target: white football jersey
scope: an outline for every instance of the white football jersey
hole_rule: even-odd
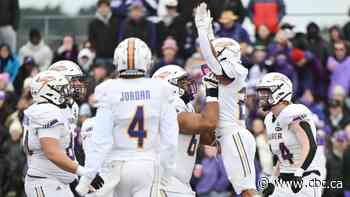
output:
[[[84,121],[81,127],[81,132],[82,144],[85,154],[87,154],[88,147],[90,146],[89,141],[91,139],[92,133],[95,123],[95,118],[93,117],[94,118],[89,118]]]
[[[180,130],[179,136],[177,153],[176,158],[176,169],[174,173],[174,176],[179,179],[182,183],[188,184],[192,175],[193,168],[195,163],[196,157],[197,148],[199,143],[199,135],[195,135],[181,134]],[[177,96],[173,96],[175,97],[172,100],[172,104],[174,105],[176,110],[178,114],[182,112],[194,112],[194,109],[191,103],[185,104],[183,100]]]
[[[301,104],[290,104],[285,108],[281,111],[277,118],[274,118],[271,111],[265,118],[265,123],[267,130],[268,138],[272,153],[275,155],[277,155],[280,162],[280,172],[285,173],[294,173],[296,169],[300,167],[301,163],[301,146],[294,132],[289,129],[289,125],[294,122],[305,121],[310,125],[315,142],[316,142],[316,128],[314,123],[312,119],[312,114],[308,108]],[[313,160],[307,170],[314,170],[316,169],[320,170],[324,168],[324,163],[321,156],[322,152],[318,147]]]
[[[158,80],[146,78],[139,78],[135,79],[111,79],[104,82],[95,88],[95,93],[98,109],[96,117],[96,126],[94,127],[91,139],[92,145],[89,149],[91,154],[87,155],[86,165],[95,171],[99,170],[103,161],[108,156],[110,161],[143,160],[158,160],[159,138],[161,138],[161,143],[168,144],[172,147],[176,148],[178,133],[178,126],[176,118],[176,112],[173,106],[171,106],[169,101],[171,93],[166,87],[164,83]],[[175,160],[175,150],[169,150],[169,161]],[[108,113],[108,120],[100,118],[106,114],[101,111]]]
[[[219,120],[218,127],[216,130],[218,136],[229,133],[232,134],[239,131],[234,130],[234,128],[245,127],[245,87],[246,84],[245,81],[246,76],[240,78],[236,78],[234,81],[227,85],[219,84]]]
[[[40,144],[40,138],[48,137],[57,139],[60,143],[62,151],[66,152],[69,157],[72,152],[72,134],[70,128],[69,118],[71,114],[66,110],[49,103],[44,103],[40,104],[34,104],[24,111],[24,117],[23,124],[25,132],[24,135],[24,146],[27,156],[28,170],[27,175],[38,176],[56,179],[66,184],[71,183],[76,177],[76,175],[61,169],[48,159],[44,154]]]

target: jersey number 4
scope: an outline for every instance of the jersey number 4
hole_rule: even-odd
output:
[[[144,127],[144,111],[143,106],[138,106],[136,110],[136,112],[128,128],[128,135],[132,138],[137,138],[138,141],[137,146],[138,144],[138,148],[143,148],[144,140],[147,136],[147,133]]]
[[[283,160],[287,160],[291,163],[289,164],[293,164],[294,163],[292,159],[293,159],[293,155],[285,145],[284,143],[280,143],[279,146],[280,151],[281,151],[282,158]]]

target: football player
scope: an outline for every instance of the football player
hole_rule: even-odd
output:
[[[73,196],[68,185],[77,178],[77,175],[81,176],[91,174],[88,170],[74,162],[68,155],[68,151],[72,143],[71,132],[69,128],[69,115],[66,110],[69,98],[69,83],[65,76],[55,71],[44,71],[35,76],[32,81],[30,87],[34,102],[29,108],[24,111],[24,116],[23,125],[25,130],[23,143],[27,157],[28,169],[25,181],[25,192],[28,197],[47,196]],[[100,188],[103,184],[103,179],[98,175],[90,175],[93,177],[92,186],[96,189]]]
[[[246,129],[244,116],[245,110],[244,100],[245,96],[245,82],[248,71],[241,63],[240,45],[232,39],[228,38],[219,38],[215,39],[212,26],[212,19],[205,3],[201,3],[196,9],[195,14],[195,21],[199,36],[198,38],[202,54],[210,71],[214,74],[219,82],[219,93],[218,97],[219,103],[219,117],[218,126],[216,129],[216,136],[218,141],[221,145],[221,151],[225,167],[228,177],[237,193],[244,197],[256,195],[254,158],[255,156],[256,144],[253,135]]]
[[[160,162],[165,176],[170,176],[175,166],[178,132],[177,115],[175,109],[170,102],[171,93],[166,84],[154,79],[146,78],[146,74],[151,63],[151,52],[147,45],[141,40],[137,38],[128,38],[123,41],[117,46],[114,56],[114,63],[118,72],[118,78],[105,81],[95,88],[95,94],[97,101],[97,113],[95,119],[95,123],[90,141],[89,153],[86,157],[85,167],[92,170],[95,174],[99,172],[103,164],[106,160],[111,161],[108,175],[104,177],[106,183],[104,187],[97,191],[95,195],[107,197],[115,195],[122,197],[142,197],[156,195],[152,193],[152,186],[156,176],[156,162],[159,161],[159,155],[158,150],[160,149]],[[80,180],[79,184],[76,189],[82,196],[88,192],[88,186],[93,179],[93,176],[83,176]]]
[[[325,170],[325,162],[322,156],[323,152],[317,147],[316,136],[316,129],[311,112],[308,108],[301,104],[293,104],[291,100],[292,98],[292,82],[285,75],[278,73],[267,73],[256,86],[256,88],[260,107],[268,113],[264,120],[266,127],[271,150],[277,160],[275,170],[274,176],[278,176],[278,184],[270,183],[264,190],[265,195],[277,196],[320,197],[322,192],[321,184],[321,177],[324,177]]]
[[[68,99],[67,108],[68,111],[71,111],[72,115],[71,120],[70,118],[71,125],[71,129],[73,132],[78,122],[79,107],[77,103],[82,98],[85,96],[86,90],[84,78],[84,75],[80,67],[75,63],[71,61],[67,60],[64,60],[53,63],[48,69],[49,70],[60,72],[62,74],[66,77],[70,84],[70,99]]]
[[[197,89],[196,83],[190,77],[184,69],[176,65],[168,65],[159,69],[153,74],[152,78],[164,80],[168,83],[168,87],[173,93],[171,100],[172,105],[174,106],[178,114],[178,119],[181,120],[185,119],[185,121],[179,121],[180,128],[186,128],[186,130],[180,130],[176,160],[176,168],[174,172],[174,175],[167,180],[166,177],[161,179],[161,193],[165,193],[165,196],[172,197],[194,197],[195,195],[190,186],[189,181],[190,181],[196,157],[197,147],[199,143],[199,133],[209,132],[214,131],[216,122],[212,123],[212,119],[216,120],[217,114],[217,82],[213,79],[205,78],[204,83],[212,83],[211,89],[214,94],[212,100],[208,99],[209,104],[204,111],[203,114],[210,115],[215,118],[206,118],[200,114],[194,113],[194,108],[190,102],[194,99],[194,94],[196,93]],[[208,89],[207,87],[207,92],[211,92]],[[215,108],[212,110],[209,108]]]

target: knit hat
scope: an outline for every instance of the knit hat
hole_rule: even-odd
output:
[[[304,53],[301,49],[295,48],[294,48],[291,53],[291,59],[292,59],[294,63],[298,63],[299,62],[305,58],[305,54]]]
[[[164,42],[162,48],[162,50],[168,49],[172,49],[176,51],[178,50],[178,47],[176,41],[172,38],[167,38]]]

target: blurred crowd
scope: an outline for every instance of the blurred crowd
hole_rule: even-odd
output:
[[[34,27],[29,31],[27,44],[16,48],[16,31],[18,27],[19,11],[17,0],[0,0],[0,196],[23,196],[23,175],[25,171],[25,157],[20,144],[23,132],[21,124],[23,112],[32,102],[29,87],[31,78],[39,72],[45,70],[53,62],[60,60],[70,60],[78,63],[86,74],[87,96],[79,101],[80,108],[78,125],[95,113],[95,101],[93,93],[95,87],[107,78],[114,77],[113,54],[115,48],[120,41],[128,37],[139,37],[148,44],[154,55],[154,63],[150,70],[150,75],[165,65],[174,64],[185,68],[200,86],[202,76],[201,65],[205,64],[199,49],[193,15],[195,0],[99,0],[96,6],[96,14],[88,26],[88,39],[82,43],[77,43],[73,35],[66,35],[57,49],[50,48],[39,30]],[[324,190],[324,196],[334,197],[350,196],[350,159],[350,47],[350,9],[349,13],[349,22],[342,26],[335,25],[328,28],[328,32],[323,32],[316,23],[310,22],[303,32],[295,32],[293,24],[281,22],[286,13],[286,6],[282,0],[250,0],[246,8],[240,0],[207,0],[214,19],[214,29],[217,37],[231,37],[241,44],[242,62],[249,70],[246,93],[246,121],[248,129],[254,134],[257,143],[256,166],[257,179],[272,172],[273,160],[267,141],[266,129],[263,123],[264,113],[258,109],[254,87],[256,83],[266,72],[279,72],[285,74],[292,80],[294,88],[294,102],[304,104],[313,112],[318,131],[318,146],[325,151],[327,173],[326,180],[342,180],[343,188]],[[199,197],[219,197],[234,196],[219,154],[220,150],[215,146],[201,146],[198,152],[199,157],[194,169],[191,184]],[[255,34],[251,36],[241,24],[246,20],[250,20],[255,27]],[[80,163],[85,159],[80,149],[79,128],[77,128],[76,150]],[[197,110],[201,108],[201,93],[196,100]]]

